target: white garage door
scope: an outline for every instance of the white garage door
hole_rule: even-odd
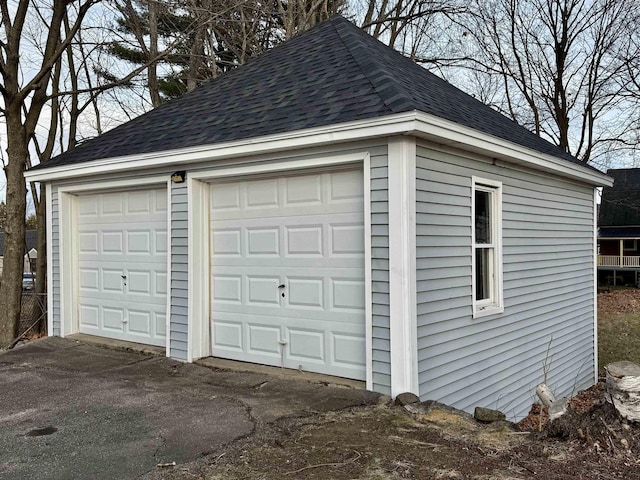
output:
[[[212,355],[220,357],[298,369],[357,379],[365,379],[365,355],[363,185],[362,171],[358,170],[211,184],[211,245]]]
[[[167,189],[152,189],[78,196],[78,209],[79,329],[83,333],[148,344],[162,346],[166,345],[167,277]]]

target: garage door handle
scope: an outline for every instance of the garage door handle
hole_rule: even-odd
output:
[[[122,280],[123,279],[126,279],[128,277],[125,275],[121,275]]]
[[[278,286],[278,289],[285,288],[285,284],[282,284]]]

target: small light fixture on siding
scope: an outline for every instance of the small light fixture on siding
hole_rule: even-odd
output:
[[[183,183],[185,180],[186,176],[186,172],[184,171],[175,171],[171,176],[171,181],[174,183]]]

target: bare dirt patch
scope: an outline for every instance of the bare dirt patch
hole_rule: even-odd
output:
[[[301,479],[359,479],[372,480],[395,479],[441,479],[516,480],[533,478],[554,480],[585,479],[640,479],[640,472],[637,458],[619,457],[604,449],[598,450],[579,438],[555,438],[539,433],[522,432],[506,422],[488,425],[478,424],[466,414],[448,409],[433,409],[427,415],[411,414],[399,407],[367,407],[322,415],[309,419],[291,421],[235,444],[231,449],[211,455],[206,461],[165,470],[159,478],[175,480],[192,479],[255,479],[272,480]]]
[[[486,425],[478,423],[469,415],[448,407],[430,408],[422,413],[410,413],[401,407],[371,406],[288,420],[258,427],[253,435],[191,464],[161,469],[144,478],[148,480],[195,480],[249,479],[268,480],[306,479],[353,479],[376,480],[397,479],[548,480],[601,479],[640,480],[640,425],[624,422],[604,399],[604,388],[600,383],[571,398],[568,413],[558,421],[549,424],[547,414],[540,405],[534,404],[530,415],[516,426],[507,422]],[[600,313],[600,346],[608,351],[627,356],[640,352],[634,345],[636,319],[640,326],[640,290],[617,290],[599,295]]]
[[[598,310],[600,314],[640,313],[640,289],[620,289],[605,293],[598,294]]]

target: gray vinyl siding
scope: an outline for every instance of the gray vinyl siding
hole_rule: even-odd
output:
[[[388,158],[385,150],[384,152],[371,151],[371,226],[372,286],[372,351],[373,389],[381,393],[390,394],[391,388],[390,360],[389,299],[389,238],[388,189]]]
[[[170,294],[171,298],[170,307],[170,357],[187,361],[188,303],[188,214],[187,183],[172,183],[171,194],[171,223],[170,227],[171,283]]]
[[[50,268],[52,268],[52,285],[49,286],[50,294],[53,298],[53,331],[48,335],[60,336],[61,332],[60,284],[60,233],[59,210],[59,197],[57,187],[53,186],[49,183],[47,186],[47,194],[51,196],[51,203],[52,207],[51,218],[51,227],[52,257],[50,260]]]
[[[535,386],[545,380],[558,396],[564,396],[590,385],[594,379],[593,188],[542,174],[500,166],[419,147],[417,153],[417,260],[418,362],[421,399],[435,399],[467,411],[479,406],[502,409],[512,420],[525,416],[534,398]],[[503,182],[503,235],[504,313],[476,319],[472,318],[471,247],[471,195],[472,175]],[[545,363],[550,367],[546,379],[543,371]]]

